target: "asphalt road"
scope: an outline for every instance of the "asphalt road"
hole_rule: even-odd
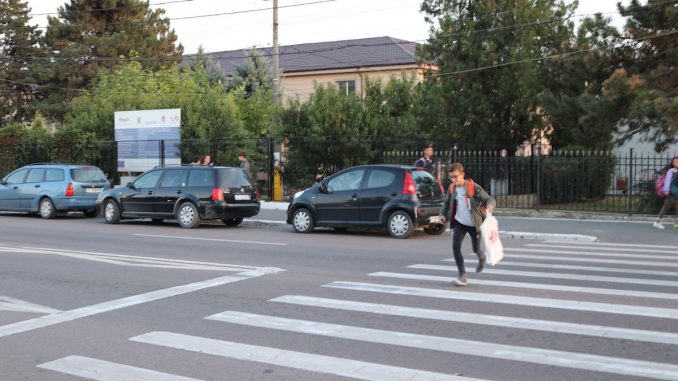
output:
[[[0,381],[124,380],[461,380],[678,380],[678,230],[659,231],[646,224],[631,223],[519,219],[500,219],[502,230],[598,235],[598,243],[505,239],[506,259],[477,276],[472,255],[466,255],[471,284],[462,290],[451,285],[453,266],[449,234],[435,237],[419,232],[408,240],[395,240],[380,232],[337,233],[328,229],[301,236],[285,225],[259,226],[253,222],[232,229],[216,224],[187,231],[170,222],[159,225],[136,221],[114,226],[75,215],[46,220],[24,215],[0,215]],[[280,219],[280,212],[264,212],[261,219]],[[463,252],[471,252],[468,241]]]

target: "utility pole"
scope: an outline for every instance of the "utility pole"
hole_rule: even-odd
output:
[[[274,69],[273,78],[273,97],[274,105],[277,106],[279,105],[281,100],[280,79],[280,57],[279,46],[278,29],[279,25],[278,16],[278,0],[273,0],[273,71]]]

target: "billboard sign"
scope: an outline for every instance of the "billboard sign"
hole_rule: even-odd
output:
[[[115,123],[114,121],[115,140],[118,146],[118,172],[143,172],[161,164],[161,145],[160,141],[164,141],[165,164],[181,164],[181,156],[179,147],[180,141],[180,126],[181,118],[180,109],[160,109],[156,110],[122,111],[114,113]]]

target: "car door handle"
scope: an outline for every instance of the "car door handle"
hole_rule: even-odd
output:
[[[356,200],[358,198],[358,194],[353,194],[352,196],[353,200]]]
[[[177,190],[176,194],[177,192],[177,194],[181,194],[184,192],[181,190]]]
[[[397,197],[398,193],[397,195],[397,192],[393,192],[391,195],[391,197]]]
[[[39,188],[42,186],[40,184],[36,184],[35,187],[35,188]]]
[[[13,186],[12,190],[13,189],[15,190],[18,189],[18,186]]]
[[[153,193],[153,191],[148,191],[148,195],[152,195]]]

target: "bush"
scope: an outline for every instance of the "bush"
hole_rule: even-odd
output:
[[[612,183],[615,165],[615,159],[610,156],[597,156],[564,157],[546,157],[542,159],[541,170],[542,181],[541,204],[555,204],[599,200],[605,197]]]

